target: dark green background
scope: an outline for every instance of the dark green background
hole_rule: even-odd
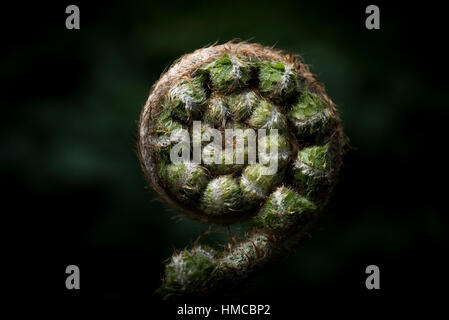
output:
[[[158,301],[152,294],[159,284],[162,261],[170,256],[174,248],[182,249],[208,228],[168,211],[146,187],[135,152],[137,120],[150,88],[167,66],[180,56],[217,41],[222,43],[235,38],[257,42],[302,55],[338,106],[351,147],[345,158],[345,166],[322,228],[293,255],[266,269],[230,297],[240,302],[273,303],[287,297],[293,300],[325,296],[385,300],[405,294],[418,297],[438,286],[444,269],[440,259],[447,229],[437,203],[444,190],[437,185],[445,159],[439,155],[446,147],[435,138],[444,136],[447,124],[446,82],[440,78],[444,55],[431,36],[442,32],[438,6],[413,7],[404,3],[396,7],[378,2],[381,12],[381,30],[368,31],[364,25],[366,3],[338,5],[308,1],[282,1],[198,1],[135,1],[92,3],[78,0],[81,13],[81,30],[65,30],[65,3],[51,6],[12,7],[4,12],[4,45],[1,71],[7,82],[2,87],[6,94],[1,129],[1,168],[8,191],[5,195],[14,205],[14,210],[3,212],[19,220],[12,240],[20,249],[11,249],[22,266],[38,264],[43,275],[36,290],[46,290],[52,297],[66,301],[141,302]],[[64,290],[65,267],[75,263],[81,267],[82,288],[78,293]],[[374,263],[381,268],[381,292],[365,290],[365,267]]]

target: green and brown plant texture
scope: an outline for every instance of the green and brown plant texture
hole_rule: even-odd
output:
[[[326,204],[338,177],[345,140],[335,105],[297,56],[257,44],[232,42],[200,49],[177,60],[153,86],[140,118],[139,127],[138,153],[143,170],[149,184],[161,200],[176,210],[203,223],[227,225],[242,221],[249,221],[249,229],[243,238],[226,245],[226,249],[216,250],[197,244],[192,248],[175,253],[165,266],[165,276],[159,292],[165,298],[209,292],[248,277],[254,271],[269,262],[284,255],[301,242]],[[222,131],[227,128],[278,129],[277,145],[279,152],[279,168],[276,175],[264,175],[264,164],[239,164],[171,163],[169,154],[174,146],[171,136],[184,129],[192,134],[192,123],[195,119],[202,121],[202,132],[214,127]],[[207,153],[209,148],[204,144],[202,152]]]

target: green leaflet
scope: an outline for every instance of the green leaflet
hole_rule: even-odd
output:
[[[294,96],[297,91],[296,86],[296,73],[291,68],[287,67],[281,62],[264,62],[258,63],[259,71],[258,75],[259,79],[259,90],[265,97],[269,98],[278,103],[282,103]]]
[[[256,226],[265,228],[274,231],[281,231],[290,228],[301,216],[303,214],[307,212],[314,212],[318,207],[315,205],[306,198],[289,188],[285,187],[280,187],[273,192],[267,200],[257,216],[254,218],[253,222]]]
[[[251,78],[251,64],[244,61],[237,56],[229,56],[226,54],[202,70],[208,72],[213,88],[221,92],[229,92],[234,90],[237,88],[245,86]]]
[[[326,102],[316,94],[312,93],[306,88],[299,100],[291,109],[287,115],[287,117],[295,129],[295,133],[300,140],[311,136],[315,136],[317,140],[329,134],[329,131],[334,119]]]

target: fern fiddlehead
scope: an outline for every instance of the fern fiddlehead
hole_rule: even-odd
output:
[[[139,127],[138,155],[148,183],[161,199],[176,210],[203,223],[228,225],[246,219],[251,223],[245,238],[220,251],[198,245],[174,254],[165,266],[165,276],[159,292],[165,298],[192,293],[196,294],[220,288],[224,284],[246,278],[253,271],[294,248],[308,232],[318,214],[325,206],[338,177],[344,144],[344,137],[336,108],[323,89],[315,80],[307,67],[294,56],[257,44],[229,42],[225,44],[200,49],[179,59],[153,86],[140,118]],[[268,153],[258,153],[258,163],[250,162],[247,148],[243,149],[244,163],[235,162],[236,153],[221,152],[218,156],[219,162],[204,161],[209,155],[217,156],[215,149],[199,140],[202,161],[192,163],[191,140],[195,141],[194,124],[201,120],[199,132],[207,136],[212,127],[222,132],[229,128],[277,131],[277,135],[260,137],[256,145],[265,149],[276,146],[278,169],[275,174],[266,174]],[[173,163],[169,154],[181,152],[188,149],[189,161]]]

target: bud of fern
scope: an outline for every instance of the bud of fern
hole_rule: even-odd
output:
[[[323,87],[315,81],[307,66],[295,57],[274,49],[255,44],[230,42],[225,44],[200,49],[179,59],[153,86],[140,118],[138,152],[143,171],[149,184],[161,199],[176,210],[203,223],[228,225],[246,219],[252,222],[246,238],[220,252],[199,245],[174,254],[166,266],[164,283],[159,291],[165,298],[186,294],[206,292],[220,287],[224,284],[245,278],[256,268],[282,255],[300,241],[316,216],[325,206],[337,180],[345,141],[336,107],[326,94]],[[206,135],[214,129],[224,132],[228,129],[255,130],[265,129],[268,133],[257,140],[257,147],[266,151],[258,154],[258,163],[249,162],[249,151],[245,148],[241,153],[245,163],[235,163],[236,154],[221,153],[209,145],[204,145],[195,135],[194,124],[201,120],[200,133]],[[200,147],[203,162],[172,163],[170,152],[182,152],[183,147],[190,152]],[[276,159],[278,167],[274,174],[269,174],[270,146],[277,149]],[[217,155],[219,163],[209,163],[203,159]]]

